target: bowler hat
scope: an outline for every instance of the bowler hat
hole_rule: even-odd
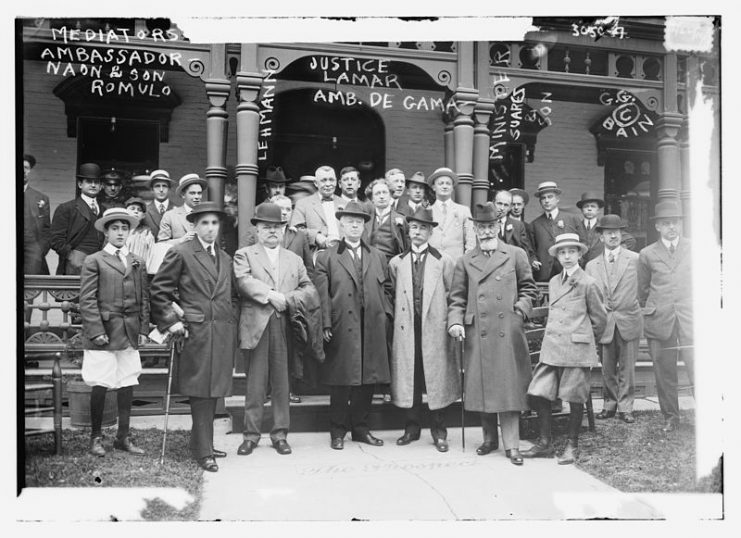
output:
[[[255,210],[255,214],[253,218],[251,218],[251,222],[254,226],[259,222],[271,224],[284,224],[287,222],[283,219],[280,205],[270,202],[265,202],[258,205]]]
[[[79,170],[76,176],[78,179],[83,180],[87,179],[90,180],[100,180],[101,174],[101,168],[97,164],[93,163],[87,163],[80,165]]]
[[[406,221],[410,222],[414,221],[433,226],[434,227],[438,226],[438,222],[434,221],[432,209],[420,206],[415,211],[412,215],[406,216]]]
[[[411,183],[415,183],[423,185],[426,187],[429,187],[424,175],[421,171],[416,171],[412,176],[406,179],[407,187]]]
[[[560,194],[563,192],[558,187],[556,182],[552,181],[547,181],[539,183],[537,190],[533,195],[539,198],[544,194],[548,192],[555,192],[556,194]]]
[[[663,218],[683,218],[682,212],[678,204],[673,201],[669,200],[657,203],[655,207],[655,214],[650,218],[653,220]]]
[[[577,201],[576,206],[581,209],[583,205],[588,202],[596,202],[600,208],[604,207],[605,203],[601,196],[597,193],[593,191],[589,191],[581,194],[581,200]]]
[[[30,167],[34,168],[36,164],[36,160],[34,156],[30,154],[24,154],[23,156],[23,160],[29,163]]]
[[[176,192],[177,196],[182,196],[183,192],[192,184],[199,184],[204,190],[207,185],[207,181],[199,177],[199,174],[193,173],[184,175],[180,180]]]
[[[191,223],[195,222],[198,216],[204,214],[209,213],[213,213],[218,215],[221,220],[226,214],[218,203],[214,201],[206,201],[208,202],[203,202],[194,207],[190,212],[191,213],[186,214],[186,219]]]
[[[529,201],[529,196],[527,192],[522,189],[518,188],[511,188],[513,189],[509,189],[509,191],[514,197],[514,195],[518,195],[523,198],[524,205],[527,205]]]
[[[581,256],[586,253],[588,249],[586,245],[580,242],[579,235],[575,233],[566,233],[555,236],[555,242],[548,250],[549,255],[555,257],[557,254],[558,249],[566,247],[577,247],[580,251]]]
[[[434,181],[440,177],[446,176],[450,177],[453,182],[454,187],[458,181],[458,177],[456,173],[451,169],[446,167],[442,167],[437,169],[427,178],[427,182],[430,187],[434,186]]]
[[[154,183],[158,181],[163,182],[161,181],[167,182],[171,188],[173,184],[173,180],[170,177],[169,173],[166,170],[160,169],[152,171],[149,177],[149,183],[150,189]]]
[[[620,216],[613,214],[608,214],[603,216],[599,219],[598,224],[594,227],[597,232],[607,229],[624,229],[628,227],[623,221]]]
[[[129,205],[136,204],[140,205],[143,211],[146,211],[146,204],[142,198],[138,197],[130,197],[129,199],[125,201],[125,207],[129,208],[128,207]]]
[[[476,205],[473,217],[473,222],[490,223],[495,222],[499,220],[497,216],[497,210],[495,204],[488,202],[484,204],[476,204]]]
[[[365,211],[363,207],[360,203],[354,201],[350,201],[345,207],[335,212],[335,217],[339,220],[343,216],[352,216],[359,217],[363,218],[366,222],[370,220],[370,214]]]
[[[110,222],[118,220],[128,222],[131,229],[133,229],[139,225],[139,218],[131,214],[124,208],[119,207],[115,207],[106,210],[101,217],[94,222],[94,227],[99,231],[105,233],[105,226]]]
[[[271,166],[273,165],[267,167],[265,176],[264,181],[268,182],[279,183],[287,183],[288,180],[285,175],[284,172],[280,166]]]

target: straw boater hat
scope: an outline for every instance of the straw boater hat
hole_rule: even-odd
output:
[[[268,166],[266,169],[266,173],[265,178],[262,180],[266,182],[277,183],[287,183],[288,181],[281,166]]]
[[[259,222],[271,224],[284,224],[287,222],[283,219],[280,206],[271,202],[265,202],[258,205],[255,210],[255,214],[253,218],[251,218],[251,222],[254,226]]]
[[[580,242],[578,233],[564,233],[556,236],[556,242],[548,250],[549,255],[556,257],[558,249],[566,247],[577,247],[580,251],[580,255],[584,255],[588,249],[586,245]]]
[[[370,215],[365,211],[360,203],[354,201],[350,201],[346,206],[346,207],[335,212],[335,217],[339,220],[343,216],[352,216],[359,217],[363,218],[366,222],[370,220]]]
[[[655,209],[655,214],[649,219],[653,220],[663,218],[683,218],[682,212],[679,206],[676,202],[670,201],[664,201],[656,204]]]
[[[94,226],[100,232],[105,233],[105,226],[112,221],[120,220],[128,223],[130,228],[135,228],[139,223],[139,218],[138,218],[131,214],[124,208],[119,207],[115,207],[106,210],[100,218],[95,221]]]
[[[410,222],[414,221],[429,225],[433,227],[438,226],[438,222],[435,222],[433,218],[433,213],[431,209],[423,207],[418,207],[415,212],[411,215],[406,216],[406,221]]]
[[[208,213],[214,213],[218,215],[220,219],[224,218],[226,214],[223,210],[221,206],[214,201],[206,201],[208,202],[203,202],[194,207],[191,212],[186,215],[186,219],[191,223],[195,222],[196,218],[200,215]]]
[[[204,190],[207,185],[207,181],[199,177],[199,175],[195,173],[191,173],[183,176],[180,180],[177,188],[175,193],[179,196],[182,196],[183,192],[192,184],[199,184]]]
[[[589,191],[582,194],[580,201],[576,201],[576,206],[581,209],[583,205],[588,202],[596,202],[600,208],[603,208],[605,204],[604,200],[601,198],[599,194],[593,191]]]
[[[599,232],[606,229],[624,229],[628,227],[622,220],[620,216],[613,214],[608,214],[603,216],[599,219],[598,223],[595,227],[595,231]]]
[[[81,165],[76,175],[77,179],[83,180],[87,179],[92,180],[100,180],[101,176],[101,168],[97,164],[91,163],[86,163]]]
[[[490,202],[483,204],[477,204],[475,208],[474,214],[472,219],[474,222],[489,223],[495,222],[499,220],[497,217],[497,210],[494,204]]]
[[[458,182],[458,177],[456,173],[451,169],[446,167],[442,167],[437,169],[427,178],[427,182],[430,187],[433,187],[435,180],[441,177],[445,176],[450,177],[453,182],[454,188]]]
[[[526,205],[527,205],[529,201],[529,196],[527,192],[522,189],[518,188],[513,188],[508,190],[513,196],[518,195],[522,197],[525,206]]]
[[[533,195],[540,198],[540,196],[548,192],[555,192],[556,194],[560,194],[563,192],[558,187],[556,182],[552,181],[547,181],[539,183],[537,190]]]
[[[138,197],[131,197],[125,201],[125,207],[128,208],[128,206],[133,204],[137,204],[141,207],[143,212],[146,212],[146,204],[142,198]]]
[[[174,183],[167,171],[162,169],[159,169],[152,172],[149,177],[149,183],[150,189],[156,181],[162,181],[167,182],[171,188]]]

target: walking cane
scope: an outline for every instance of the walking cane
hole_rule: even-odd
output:
[[[179,338],[173,338],[171,342],[171,349],[169,358],[168,371],[167,385],[165,399],[165,409],[164,430],[160,460],[160,464],[164,463],[168,425],[172,379],[173,368],[176,349],[181,341]]]
[[[458,340],[460,344],[460,362],[461,384],[461,417],[462,439],[462,451],[465,451],[465,377],[464,354],[464,339],[460,336]]]

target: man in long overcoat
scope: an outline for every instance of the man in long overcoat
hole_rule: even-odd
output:
[[[484,442],[477,450],[478,455],[485,455],[498,448],[497,413],[501,424],[506,456],[516,465],[522,464],[519,448],[519,413],[527,409],[526,392],[531,376],[529,351],[523,325],[538,294],[525,251],[520,248],[505,244],[497,239],[498,225],[496,207],[490,202],[476,207],[474,224],[479,244],[474,250],[465,254],[456,263],[451,291],[448,318],[449,334],[454,338],[465,338],[465,410],[481,412]]]
[[[27,154],[23,155],[24,173],[24,274],[28,275],[35,274],[50,274],[45,257],[50,248],[50,208],[48,196],[31,187],[29,183],[31,169],[35,166],[36,161],[33,155]]]
[[[160,330],[176,334],[188,333],[179,357],[176,361],[173,377],[175,391],[189,398],[193,423],[190,443],[192,455],[203,469],[212,472],[219,470],[213,457],[224,457],[225,453],[213,448],[213,422],[218,398],[231,394],[232,375],[236,344],[238,297],[232,271],[232,259],[215,244],[223,212],[215,202],[205,202],[195,207],[187,216],[194,225],[195,237],[191,240],[178,244],[169,249],[151,284],[151,301],[152,317]],[[178,319],[172,303],[177,301],[184,313],[184,323]]]
[[[344,236],[342,240],[318,255],[315,273],[315,281],[322,304],[326,358],[322,371],[322,382],[330,386],[330,424],[331,448],[340,450],[344,447],[344,436],[349,429],[354,441],[380,446],[384,442],[371,434],[367,421],[375,383],[389,383],[388,339],[389,319],[393,313],[391,302],[391,288],[385,255],[361,241],[365,223],[370,217],[358,202],[350,202],[345,209],[335,212]]]
[[[460,397],[459,365],[455,355],[453,343],[447,333],[448,296],[453,276],[454,262],[450,256],[428,245],[428,241],[435,224],[431,209],[419,207],[414,214],[405,218],[409,224],[411,245],[407,251],[392,258],[389,264],[389,273],[395,291],[394,332],[391,365],[391,393],[394,404],[406,410],[405,432],[397,441],[397,445],[405,445],[420,438],[422,395],[426,391],[431,417],[431,434],[438,451],[448,451],[447,432],[444,422],[445,408]]]

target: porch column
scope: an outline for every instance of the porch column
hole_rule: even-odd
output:
[[[657,202],[668,200],[679,201],[679,193],[682,183],[679,142],[677,138],[684,117],[680,114],[675,112],[663,112],[657,122],[657,144],[658,180]]]
[[[454,123],[453,125],[454,116],[446,112],[443,114],[444,130],[444,166],[455,170],[455,149],[453,133]]]
[[[237,178],[238,194],[238,248],[246,245],[248,228],[250,220],[254,214],[258,169],[258,144],[259,112],[258,99],[263,77],[257,70],[257,44],[241,44],[241,61],[240,70],[237,74],[237,163],[235,170]]]
[[[488,178],[489,170],[489,154],[490,134],[488,126],[494,107],[493,101],[487,100],[480,100],[475,107],[474,114],[475,123],[474,134],[473,173],[474,176],[472,188],[472,206],[486,203],[489,191],[489,182]]]
[[[691,229],[691,212],[690,193],[691,189],[690,182],[690,162],[688,122],[686,117],[679,132],[679,142],[681,177],[681,189],[679,195],[683,216],[684,214],[683,225],[683,234],[689,236]]]
[[[473,178],[473,149],[474,129],[473,112],[478,96],[478,92],[475,88],[474,70],[475,72],[474,42],[457,42],[457,86],[452,98],[455,112],[453,131],[454,142],[455,164],[454,170],[458,176],[458,182],[455,192],[455,201],[459,203],[470,207]]]
[[[227,177],[226,164],[226,150],[228,119],[226,104],[230,91],[230,83],[226,75],[226,44],[212,44],[211,49],[211,57],[209,77],[204,81],[210,105],[207,115],[206,124],[207,148],[207,164],[205,173],[208,184],[208,199],[217,203],[220,207],[223,206],[224,191],[224,184]]]

